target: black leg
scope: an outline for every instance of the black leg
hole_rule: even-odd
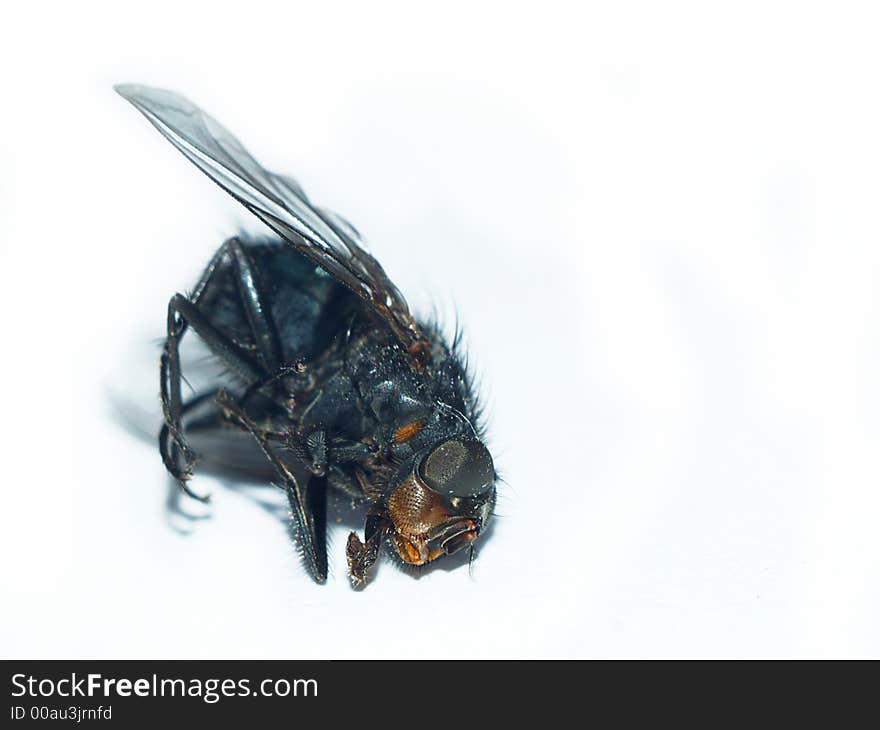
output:
[[[182,454],[191,465],[196,459],[194,452],[187,446],[185,440],[183,447],[171,437],[171,431],[167,419],[159,432],[159,441],[160,453],[167,470],[176,478],[181,489],[189,496],[199,501],[208,502],[210,497],[197,494],[190,489],[186,481],[186,471],[180,469],[179,462]],[[217,391],[212,391],[200,395],[183,404],[180,410],[180,418],[202,403],[215,397]]]
[[[255,277],[253,265],[247,252],[238,239],[233,237],[225,245],[232,257],[236,272],[235,278],[240,299],[244,307],[248,322],[266,372],[272,372],[277,370],[281,361],[281,349],[276,328],[264,296]]]
[[[160,382],[163,411],[167,428],[162,431],[159,442],[161,456],[167,469],[183,485],[191,475],[196,456],[186,442],[181,423],[182,410],[179,344],[189,325],[195,331],[213,353],[221,359],[226,366],[248,381],[258,379],[264,376],[263,368],[248,353],[213,326],[193,302],[178,294],[171,299],[168,309],[167,336],[160,366]]]
[[[250,257],[237,238],[225,242],[214,255],[196,285],[190,299],[177,294],[169,303],[166,342],[161,361],[160,376],[162,402],[165,424],[159,436],[160,453],[166,467],[189,495],[201,499],[187,488],[186,483],[190,476],[197,457],[186,441],[181,422],[183,407],[181,396],[181,373],[179,346],[188,326],[192,327],[214,354],[247,382],[261,383],[267,380],[269,372],[278,370],[280,350],[276,329],[266,306],[265,299],[256,281]],[[215,327],[198,307],[216,272],[230,257],[233,262],[238,293],[260,356],[260,363]]]
[[[283,481],[292,513],[296,523],[308,566],[317,582],[326,582],[327,574],[326,518],[326,477],[307,473],[303,464],[303,475],[298,479],[291,469],[279,456],[266,433],[257,426],[244,411],[237,400],[222,390],[215,399],[227,419],[237,423],[251,433]]]
[[[306,388],[310,377],[307,372],[307,367],[303,362],[299,361],[290,364],[282,365],[273,372],[267,374],[262,378],[250,384],[239,400],[242,407],[246,408],[253,396],[271,386],[276,387],[280,382],[282,391],[279,405],[285,408],[289,417],[293,418],[295,402],[292,392],[298,392]]]

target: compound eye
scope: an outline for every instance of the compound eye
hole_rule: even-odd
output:
[[[443,495],[470,498],[485,493],[494,486],[494,465],[490,454],[483,444],[477,440],[450,439],[443,442],[432,450],[419,466],[419,475],[425,484],[434,491]]]

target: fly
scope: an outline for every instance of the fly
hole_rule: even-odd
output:
[[[342,217],[311,202],[295,179],[266,171],[222,125],[183,97],[172,92],[134,85],[116,87],[182,154],[268,226],[277,238],[230,238],[216,251],[190,295],[170,298],[160,370],[160,385],[164,424],[158,437],[162,462],[187,494],[201,500],[187,485],[199,460],[257,475],[269,472],[286,494],[308,568],[317,583],[326,582],[328,567],[326,537],[328,487],[339,491],[367,508],[363,538],[352,531],[345,549],[352,584],[364,584],[384,545],[404,564],[422,565],[473,546],[488,524],[496,498],[496,471],[478,424],[478,410],[472,384],[453,343],[449,344],[434,325],[415,319],[402,295],[368,251],[358,231]],[[233,384],[218,384],[185,401],[180,390],[183,376],[179,347],[190,329],[233,376]]]

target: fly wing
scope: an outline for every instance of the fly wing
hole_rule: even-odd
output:
[[[410,312],[406,301],[379,264],[366,250],[362,237],[352,225],[332,212],[313,206],[295,180],[266,171],[229,131],[187,99],[173,92],[143,86],[126,84],[115,86],[116,91],[141,111],[160,133],[201,170],[296,249],[356,294],[386,323],[402,347],[417,360],[424,352],[425,338]]]

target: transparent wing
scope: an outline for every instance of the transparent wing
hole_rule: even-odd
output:
[[[116,91],[141,111],[160,133],[208,176],[295,248],[360,297],[389,327],[404,349],[417,359],[425,352],[425,338],[411,314],[404,298],[387,276],[380,264],[367,251],[362,238],[353,226],[335,213],[312,205],[297,182],[291,178],[274,174],[263,169],[234,136],[214,119],[185,98],[173,92],[136,85],[116,85]]]

